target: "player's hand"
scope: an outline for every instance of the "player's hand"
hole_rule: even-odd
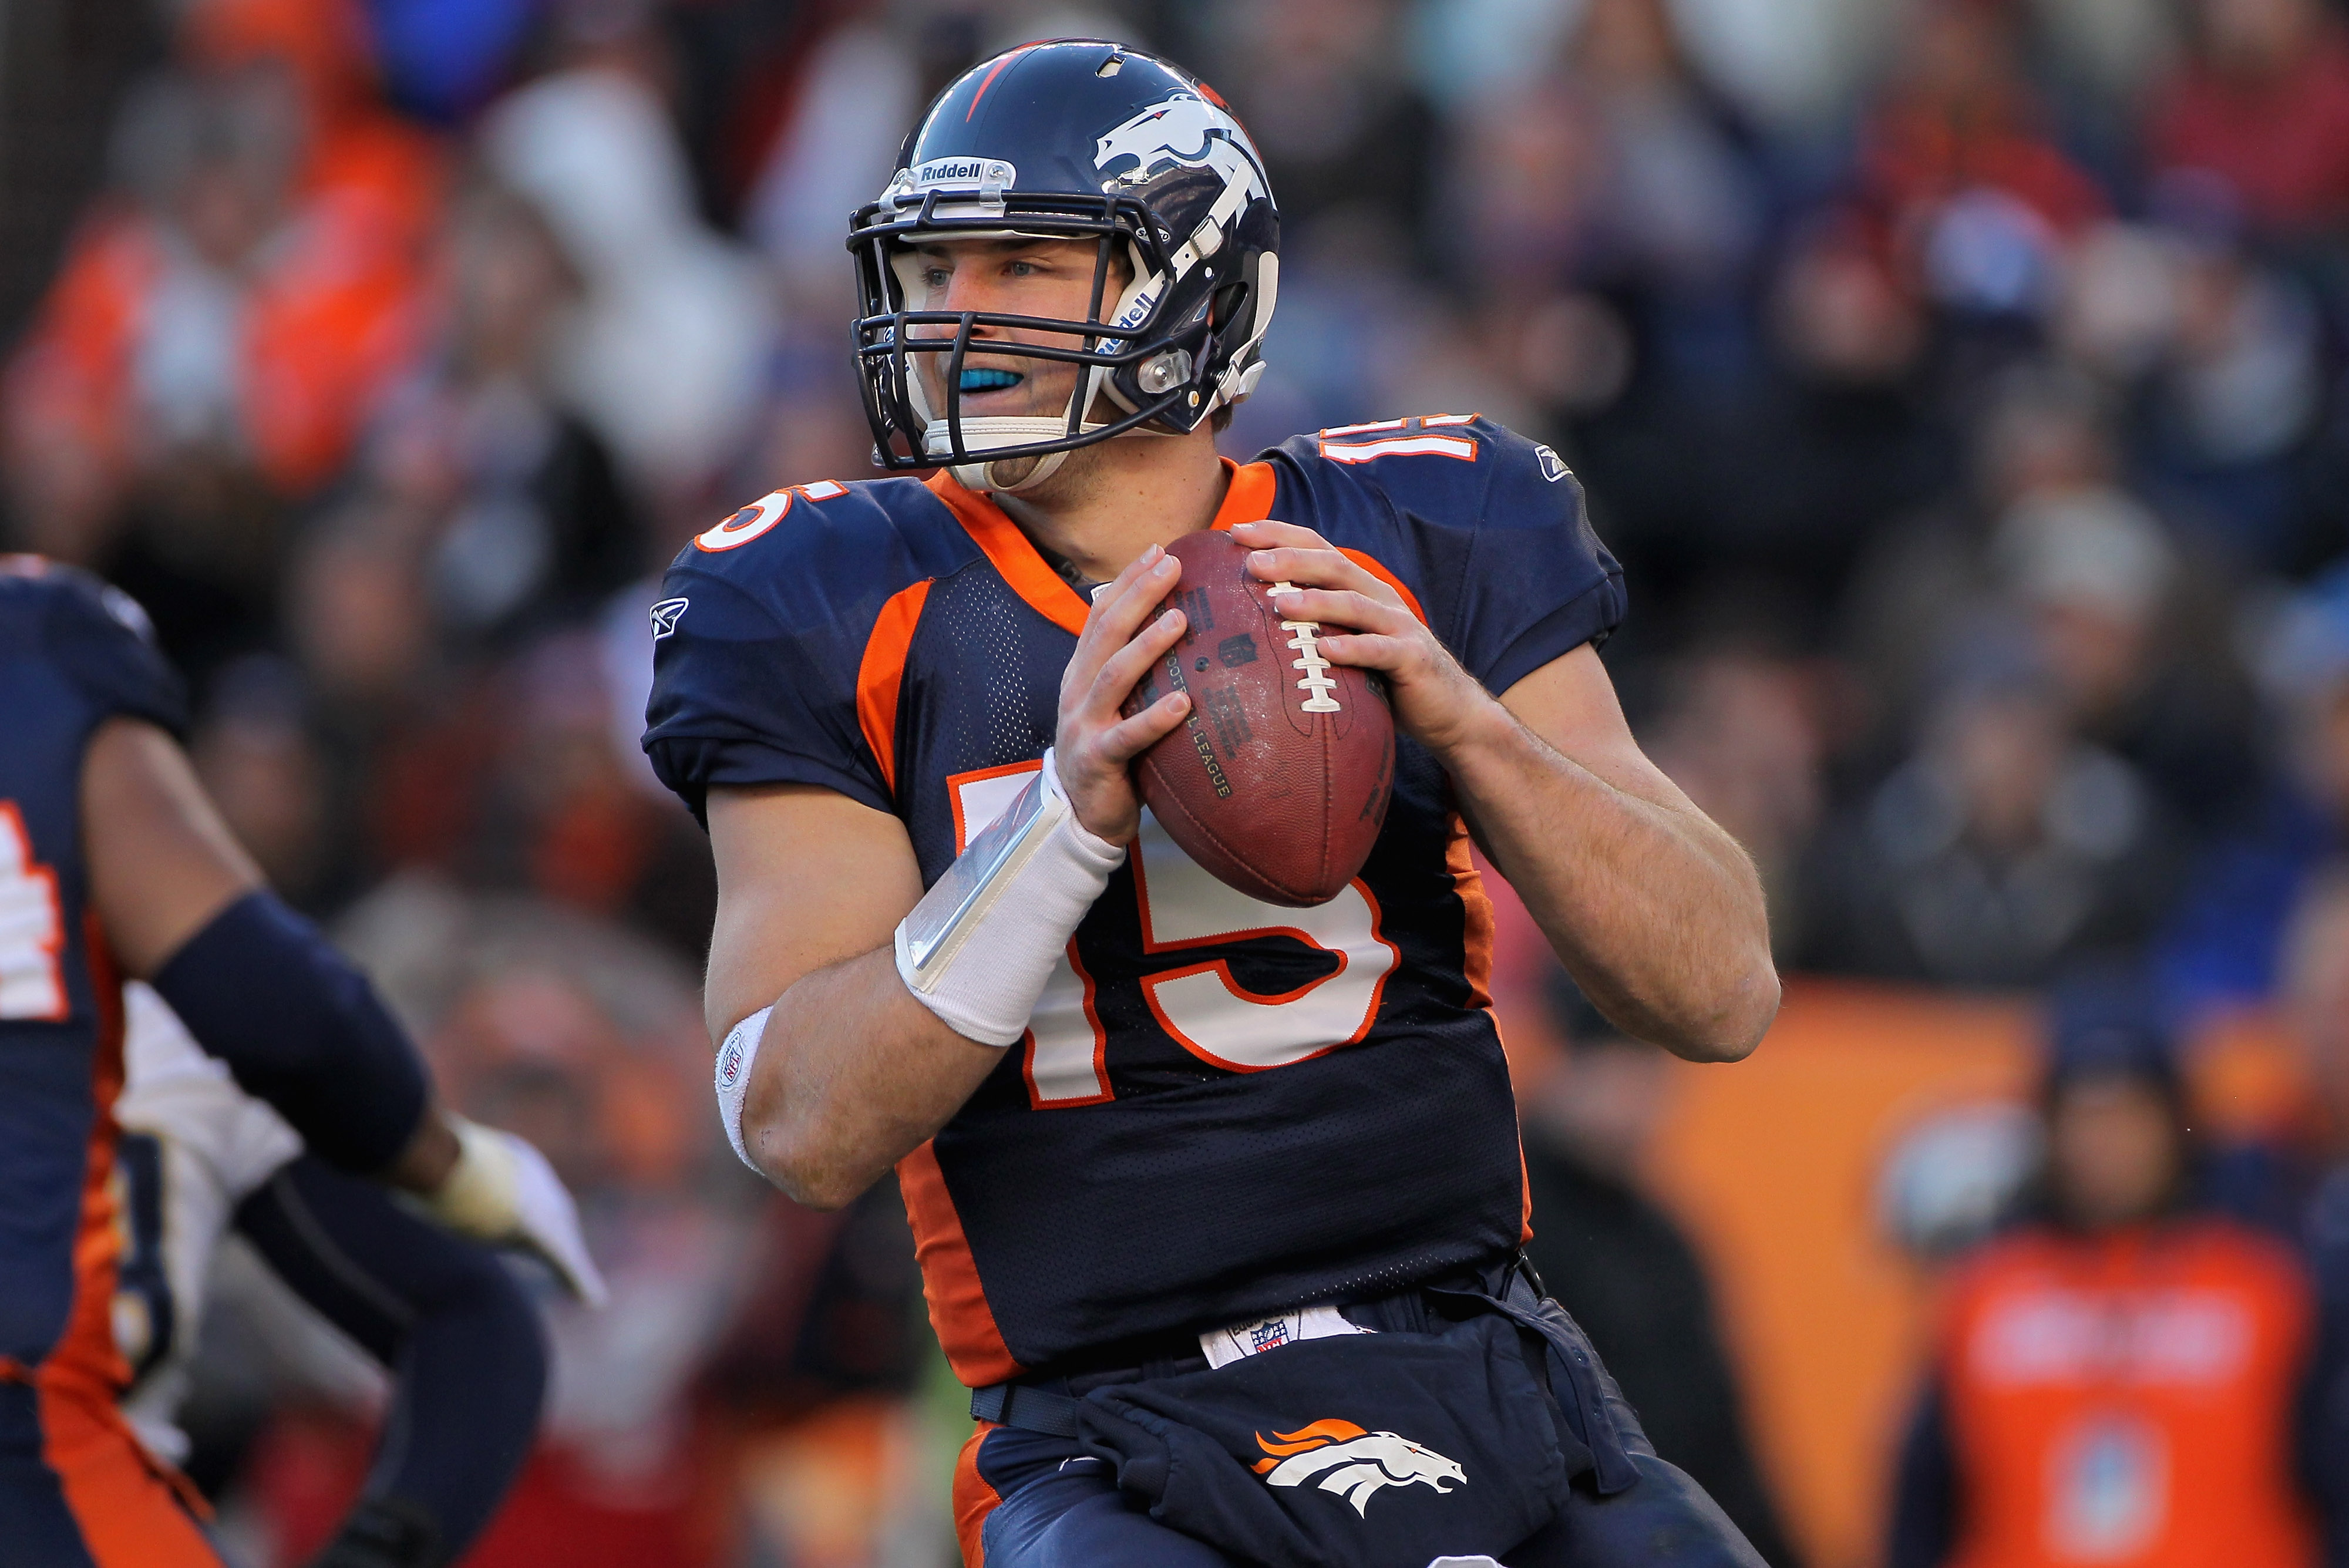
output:
[[[422,1196],[427,1213],[451,1231],[485,1243],[529,1251],[549,1265],[574,1296],[589,1305],[601,1306],[607,1297],[605,1283],[585,1243],[574,1201],[542,1153],[519,1136],[450,1115],[446,1117],[462,1149],[457,1163],[437,1191]]]
[[[1235,524],[1234,539],[1250,548],[1248,570],[1265,583],[1291,583],[1297,591],[1278,593],[1275,601],[1288,618],[1343,629],[1324,631],[1317,639],[1323,654],[1333,663],[1378,671],[1383,676],[1397,727],[1444,757],[1505,710],[1464,670],[1390,585],[1335,548],[1312,529],[1278,521]]]
[[[1189,697],[1181,691],[1170,692],[1129,719],[1121,711],[1144,672],[1182,637],[1185,619],[1178,609],[1153,618],[1152,612],[1180,577],[1179,564],[1154,545],[1097,593],[1061,683],[1054,758],[1057,774],[1081,826],[1110,843],[1130,843],[1138,830],[1140,802],[1130,771],[1132,761],[1182,722],[1189,711]]]

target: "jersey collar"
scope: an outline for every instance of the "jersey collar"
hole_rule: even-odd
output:
[[[1074,635],[1081,633],[1089,608],[1084,598],[1054,570],[1018,525],[987,495],[968,490],[942,468],[924,483],[950,511],[1015,593],[1048,620]],[[1227,478],[1226,493],[1210,526],[1223,531],[1240,522],[1260,521],[1268,516],[1278,483],[1270,464],[1260,462],[1242,465],[1224,457]]]

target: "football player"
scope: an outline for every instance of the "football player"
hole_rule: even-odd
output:
[[[520,1139],[455,1118],[435,1106],[422,1061],[361,976],[269,892],[206,798],[174,736],[183,721],[181,692],[132,602],[82,573],[17,556],[0,558],[0,1537],[11,1565],[218,1564],[218,1559],[181,1500],[176,1476],[140,1446],[117,1404],[130,1377],[112,1325],[122,1263],[113,1106],[123,1083],[123,977],[143,978],[246,1090],[268,1101],[326,1166],[406,1189],[448,1230],[540,1252],[584,1296],[601,1292],[569,1198],[541,1156]],[[371,1303],[391,1317],[409,1310],[394,1295]],[[364,1269],[343,1276],[344,1289],[360,1290]]]
[[[1778,1002],[1758,880],[1746,857],[1639,752],[1596,650],[1623,615],[1621,581],[1557,454],[1468,411],[1384,421],[1298,437],[1243,466],[1216,455],[1217,417],[1254,389],[1278,289],[1278,216],[1256,150],[1216,93],[1177,67],[1112,43],[1062,40],[1017,48],[972,68],[933,103],[850,235],[863,297],[854,349],[882,464],[936,476],[792,486],[709,528],[678,556],[659,605],[647,752],[710,831],[721,889],[707,988],[722,1119],[743,1158],[802,1201],[843,1204],[895,1166],[915,1228],[933,1323],[983,1423],[958,1468],[957,1507],[966,1560],[1007,1568],[1085,1563],[1756,1563],[1751,1549],[1692,1482],[1655,1456],[1583,1339],[1518,1262],[1527,1226],[1515,1106],[1484,983],[1492,926],[1469,839],[1510,878],[1580,984],[1626,1031],[1696,1060],[1736,1060],[1757,1043]],[[1180,691],[1124,715],[1138,678],[1183,632],[1167,542],[1200,528],[1227,528],[1330,660],[1379,672],[1400,733],[1391,809],[1369,863],[1339,897],[1308,910],[1261,905],[1205,874],[1140,805],[1129,764],[1188,718]],[[1512,1449],[1487,1439],[1519,1416],[1515,1373],[1466,1344],[1498,1321],[1536,1337],[1543,1415]]]

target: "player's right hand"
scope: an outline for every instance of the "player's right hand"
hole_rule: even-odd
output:
[[[450,1231],[485,1243],[530,1251],[551,1267],[574,1296],[591,1306],[602,1306],[608,1293],[585,1243],[574,1200],[541,1152],[517,1135],[449,1115],[447,1119],[460,1146],[460,1160],[438,1190],[421,1197],[428,1214]]]
[[[1062,679],[1055,747],[1055,769],[1081,826],[1114,845],[1132,841],[1139,828],[1140,800],[1129,770],[1133,760],[1185,721],[1190,703],[1186,693],[1173,691],[1129,718],[1121,711],[1144,672],[1181,638],[1186,623],[1180,609],[1151,615],[1180,576],[1180,564],[1154,545],[1109,584],[1097,590],[1085,626]]]

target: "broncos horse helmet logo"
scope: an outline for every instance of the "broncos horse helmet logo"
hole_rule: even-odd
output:
[[[1390,1431],[1371,1432],[1342,1419],[1325,1419],[1291,1432],[1256,1436],[1259,1446],[1268,1457],[1253,1466],[1270,1486],[1297,1487],[1311,1482],[1347,1500],[1363,1516],[1370,1498],[1384,1488],[1423,1483],[1439,1493],[1450,1493],[1454,1483],[1465,1485],[1464,1470],[1454,1460]]]
[[[1232,159],[1226,146],[1243,155],[1259,190],[1264,184],[1261,161],[1242,126],[1227,110],[1195,94],[1180,93],[1145,109],[1097,140],[1096,167],[1105,171],[1123,158],[1134,160],[1134,167],[1117,175],[1112,183],[1139,183],[1171,164],[1225,167]]]

